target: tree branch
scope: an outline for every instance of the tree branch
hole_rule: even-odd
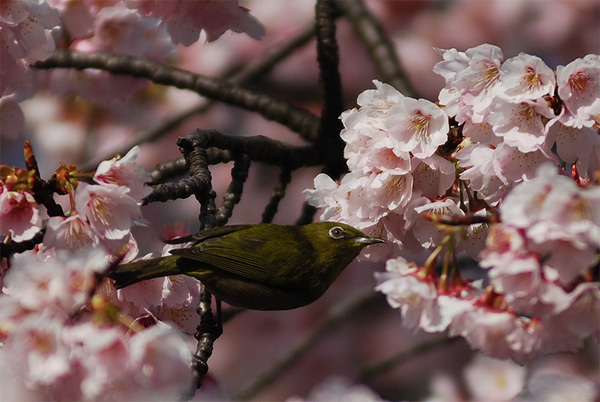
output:
[[[281,100],[260,92],[244,88],[227,81],[196,74],[150,60],[127,55],[103,53],[84,53],[66,50],[57,50],[48,59],[34,63],[32,67],[37,69],[72,68],[80,70],[87,69],[97,69],[118,75],[124,75],[148,79],[157,84],[195,91],[199,94],[220,102],[258,113],[265,118],[279,123],[291,129],[307,141],[312,142],[316,139],[318,130],[319,118],[305,109],[293,106]]]

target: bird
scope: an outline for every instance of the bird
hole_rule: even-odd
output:
[[[337,222],[316,222],[299,226],[267,223],[223,226],[203,230],[195,234],[167,241],[168,244],[181,244],[191,242],[191,246],[169,250],[171,255],[156,258],[144,259],[120,265],[108,276],[115,280],[115,287],[119,289],[147,279],[173,275],[184,274],[200,280],[204,287],[219,300],[236,307],[254,310],[290,310],[307,305],[320,298],[340,274],[367,245],[386,242],[382,239],[368,236],[361,231],[349,225]]]

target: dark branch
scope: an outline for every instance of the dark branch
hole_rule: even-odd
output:
[[[44,236],[45,230],[41,230],[33,236],[35,237],[28,240],[21,242],[10,241],[6,243],[0,242],[0,258],[8,258],[12,255],[16,253],[22,253],[22,252],[34,249],[36,245],[41,243]]]
[[[347,169],[343,155],[344,143],[339,134],[343,127],[339,117],[344,110],[343,106],[341,77],[339,71],[339,60],[338,47],[335,36],[336,32],[335,20],[336,16],[336,10],[333,3],[328,0],[318,0],[316,7],[317,35],[317,57],[320,73],[320,83],[323,89],[324,98],[322,108],[322,115],[318,132],[318,152],[329,155],[323,171],[336,179]]]
[[[125,55],[102,53],[86,53],[64,50],[57,50],[48,59],[34,63],[32,67],[40,69],[65,68],[84,69],[99,69],[113,74],[144,78],[148,79],[157,84],[195,91],[199,94],[224,103],[258,113],[265,118],[279,123],[289,128],[311,142],[316,139],[319,120],[316,116],[304,109],[293,106],[281,100],[260,92],[247,89],[229,82],[193,73],[146,59]]]

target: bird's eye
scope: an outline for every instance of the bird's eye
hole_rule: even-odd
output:
[[[341,227],[337,226],[330,229],[329,232],[330,237],[334,239],[341,239],[345,237],[346,233],[346,231]]]

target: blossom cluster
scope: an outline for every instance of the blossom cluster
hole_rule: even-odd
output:
[[[130,400],[140,398],[150,400],[173,400],[186,391],[192,380],[189,365],[191,351],[179,332],[165,324],[154,325],[146,329],[139,323],[129,321],[110,303],[108,295],[102,291],[90,300],[91,293],[99,286],[98,280],[109,265],[108,255],[99,249],[83,248],[73,253],[61,249],[52,257],[26,253],[17,256],[3,278],[3,293],[0,297],[0,337],[2,344],[0,351],[0,386],[4,400]],[[108,290],[109,286],[105,281],[102,286]]]
[[[92,178],[93,184],[80,181],[74,166],[64,164],[57,170],[55,177],[59,187],[69,195],[71,206],[69,216],[53,216],[47,219],[42,251],[75,250],[87,246],[100,246],[112,255],[119,255],[131,250],[134,256],[138,247],[131,234],[131,227],[135,224],[144,224],[140,209],[141,200],[149,193],[150,189],[146,184],[150,179],[148,173],[134,162],[140,149],[136,147],[123,157],[102,162]],[[5,172],[0,183],[0,204],[2,208],[0,215],[0,233],[9,234],[16,241],[30,240],[42,227],[40,208],[35,198],[29,177],[31,172],[20,169],[3,168]]]
[[[105,276],[117,257],[119,261],[131,259],[137,254],[137,244],[131,233],[132,224],[143,224],[140,209],[141,200],[149,193],[149,175],[136,161],[139,149],[135,147],[123,157],[101,162],[93,176],[78,172],[73,165],[62,164],[53,177],[59,192],[67,194],[72,206],[67,216],[58,215],[46,218],[35,197],[35,172],[3,166],[0,193],[0,223],[1,233],[19,242],[29,240],[45,226],[43,241],[33,250],[15,255],[8,265],[4,259],[0,272],[0,342],[1,389],[7,399],[64,399],[95,400],[103,398],[125,400],[136,398],[156,400],[174,399],[187,392],[191,382],[190,360],[191,351],[179,330],[192,333],[199,320],[194,313],[201,291],[199,282],[187,277],[153,280],[118,291]]]
[[[38,85],[46,86],[57,94],[72,92],[97,102],[109,103],[117,99],[125,99],[147,85],[145,81],[129,77],[116,77],[100,71],[52,71],[48,80],[44,74],[30,69],[29,64],[49,57],[60,41],[68,42],[68,49],[85,52],[107,52],[144,57],[159,61],[165,61],[179,43],[188,46],[199,40],[201,32],[205,32],[207,41],[214,41],[226,31],[243,32],[259,40],[264,34],[264,28],[247,10],[239,6],[237,1],[214,2],[198,1],[111,0],[102,2],[92,1],[48,0],[8,0],[3,2],[0,12],[0,110],[2,118],[3,135],[15,135],[23,130],[24,118],[19,102],[32,97],[38,90]]]
[[[552,71],[539,57],[523,54],[504,60],[500,48],[486,44],[461,52],[454,49],[437,51],[444,58],[433,69],[447,81],[436,103],[408,98],[387,84],[375,81],[376,90],[366,90],[356,99],[359,107],[342,113],[344,147],[349,171],[338,183],[322,173],[314,179],[315,188],[304,191],[310,204],[324,209],[321,219],[342,221],[388,239],[388,247],[371,248],[367,258],[387,261],[387,273],[377,273],[378,290],[386,295],[391,306],[400,309],[404,326],[431,332],[448,331],[451,336],[464,336],[471,346],[497,358],[512,358],[522,363],[541,353],[577,350],[588,337],[600,338],[600,284],[595,276],[600,248],[600,190],[597,176],[600,166],[600,55],[589,55]],[[455,259],[460,250],[469,254],[487,272],[486,282],[463,279]],[[423,264],[408,262],[427,250],[431,253]],[[436,270],[437,260],[443,260],[441,272]]]

